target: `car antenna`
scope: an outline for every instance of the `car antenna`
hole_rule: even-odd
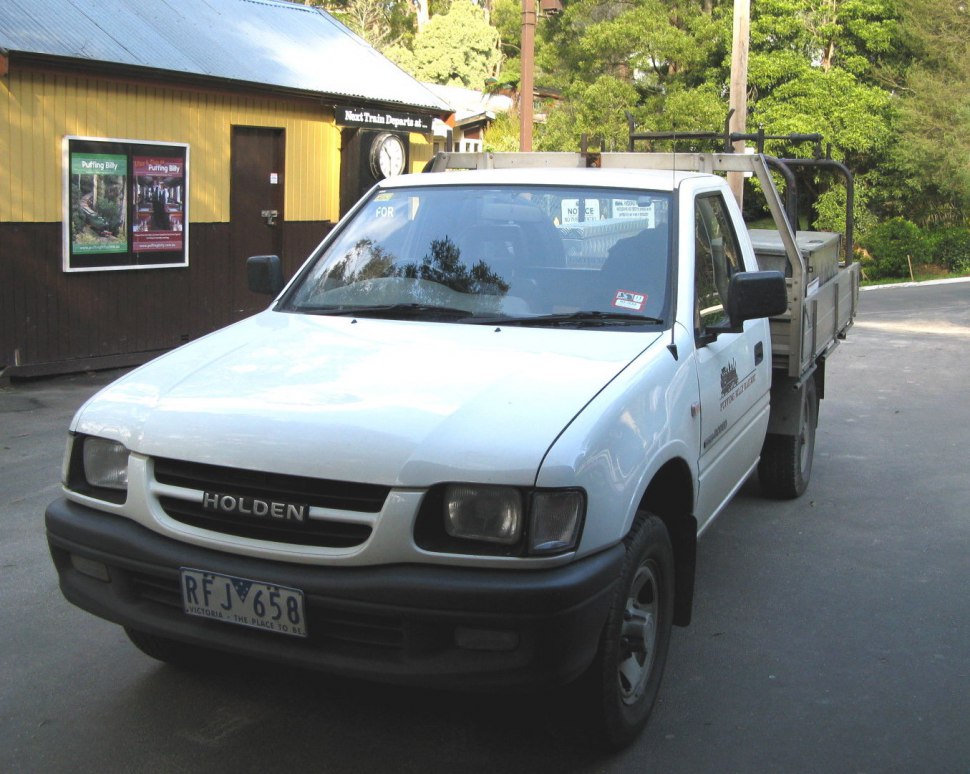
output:
[[[673,197],[677,195],[676,184],[676,175],[677,165],[676,158],[677,138],[674,130],[673,153],[671,168],[672,179],[671,184]],[[667,348],[672,355],[675,361],[679,361],[679,354],[676,342],[676,326],[672,322],[671,327],[671,341]],[[676,241],[678,235],[674,234],[672,238]],[[668,256],[668,272],[670,271],[669,260]],[[672,219],[668,216],[668,222]],[[670,227],[668,223],[668,231]]]

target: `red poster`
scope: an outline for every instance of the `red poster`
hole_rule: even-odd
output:
[[[132,160],[133,166],[133,200],[137,206],[133,226],[132,248],[134,253],[156,251],[182,251],[185,207],[185,166],[183,158],[144,157],[134,156]]]

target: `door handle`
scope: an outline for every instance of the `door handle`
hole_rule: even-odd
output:
[[[261,211],[261,216],[265,219],[268,226],[273,226],[275,222],[279,215],[278,210],[271,210],[267,209]]]
[[[755,365],[757,366],[763,361],[764,357],[764,349],[763,342],[758,341],[754,347]]]

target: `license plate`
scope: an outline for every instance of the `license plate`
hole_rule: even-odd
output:
[[[244,626],[300,637],[307,637],[303,594],[300,590],[253,580],[188,568],[181,568],[181,586],[184,610],[187,614]]]

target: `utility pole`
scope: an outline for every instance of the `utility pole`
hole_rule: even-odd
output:
[[[536,17],[535,0],[522,0],[521,46],[520,59],[519,109],[520,121],[520,151],[527,152],[532,151],[534,80],[533,82]]]
[[[750,0],[734,0],[732,59],[729,106],[733,111],[729,125],[730,132],[744,133],[746,129],[746,111],[747,75],[750,21]],[[727,176],[728,183],[740,207],[743,199],[743,173],[731,172]],[[746,143],[737,140],[734,144],[734,152],[742,152]]]

